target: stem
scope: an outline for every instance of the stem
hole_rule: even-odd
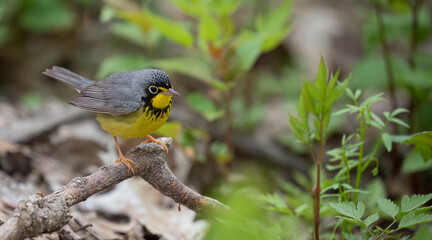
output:
[[[388,232],[383,232],[375,239],[379,239],[383,237],[396,231],[397,231],[396,229],[392,230],[389,230],[389,228],[398,221],[395,219],[394,220],[389,226],[388,224],[388,227],[384,230],[388,230],[390,231]]]
[[[324,129],[323,123],[324,113],[322,113],[321,116],[320,123],[321,121],[320,128],[321,126],[320,133],[320,140],[318,158],[316,159],[317,169],[316,185],[314,195],[314,232],[315,240],[319,240],[319,232],[320,210],[320,194],[321,190],[320,186],[321,170],[321,165],[324,154],[324,146],[325,142],[324,135]]]
[[[225,133],[225,143],[228,149],[228,153],[232,156],[233,156],[234,152],[232,140],[232,128],[233,130],[232,123],[232,115],[231,106],[232,98],[233,92],[232,94],[232,89],[228,89],[226,94],[225,111],[225,122],[226,126]],[[231,161],[228,161],[225,166],[227,171],[229,172],[231,167]]]
[[[382,130],[380,131],[380,135],[378,140],[370,156],[363,166],[362,168],[362,172],[365,171],[365,170],[372,160],[378,149],[381,144],[382,140],[382,134],[384,133],[387,126],[389,122],[389,120],[387,119]]]
[[[373,159],[373,158],[376,153],[378,149],[381,144],[382,140],[381,135],[380,136],[371,155],[365,163],[362,168],[362,172],[364,171]],[[382,132],[381,133],[382,135]]]
[[[386,69],[387,75],[387,79],[390,97],[391,101],[391,105],[392,111],[396,109],[398,104],[397,103],[397,99],[395,95],[395,81],[393,71],[393,67],[392,65],[390,52],[387,39],[385,33],[385,29],[382,14],[380,7],[378,3],[374,1],[374,3],[373,4],[377,20],[379,35],[381,47]],[[394,126],[393,124],[394,128],[396,128],[395,124]]]
[[[418,25],[418,11],[423,1],[419,0],[414,0],[412,4],[411,3],[412,10],[411,29],[410,50],[408,60],[411,69],[415,69],[416,67],[414,59],[414,55],[416,51],[417,45]]]
[[[360,146],[358,162],[356,179],[355,188],[355,189],[359,189],[360,185],[361,178],[362,174],[362,164],[364,151],[364,147],[365,141],[364,143],[365,136],[366,120],[363,118],[361,125],[360,132],[361,130],[361,142],[362,144]],[[353,196],[353,201],[356,202],[357,202],[358,193],[356,191]]]
[[[347,184],[350,185],[350,171],[349,166],[348,159],[346,155],[345,149],[345,145],[343,145],[342,151],[343,149],[342,159],[346,167]],[[349,201],[349,193],[344,193],[342,196],[344,201]]]
[[[231,168],[231,162],[234,153],[232,137],[233,133],[232,114],[231,104],[233,96],[233,91],[231,88],[226,91],[224,104],[225,112],[224,120],[225,120],[225,137],[224,141],[228,149],[228,152],[231,157],[230,160],[225,163],[225,168],[224,174],[227,175]],[[226,56],[226,49],[222,48],[217,48],[210,42],[208,46],[213,60],[216,64],[218,73],[222,82],[229,83],[234,80],[229,74],[229,65]]]
[[[320,178],[321,164],[321,160],[322,160],[321,156],[321,152],[323,148],[323,144],[320,143],[320,157],[317,163],[317,173],[316,186],[314,194],[314,228],[315,240],[319,240],[319,230],[320,210],[320,191],[321,193],[320,184]]]
[[[411,26],[412,32],[411,30],[410,46],[408,60],[410,67],[412,70],[416,69],[416,66],[414,58],[418,44],[417,40],[418,30],[418,11],[423,3],[423,0],[414,0],[411,5],[412,13]],[[414,96],[411,100],[409,108],[411,113],[410,116],[410,133],[416,132],[422,129],[421,122],[422,117],[421,106],[422,102],[417,99],[414,95],[415,95],[415,89],[411,89],[411,96]],[[418,121],[418,125],[416,125],[416,118]]]
[[[378,240],[377,239],[370,228],[368,227],[366,227],[369,232],[374,240]]]

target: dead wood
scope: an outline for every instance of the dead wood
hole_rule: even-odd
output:
[[[95,194],[103,190],[110,188],[119,183],[129,178],[133,177],[133,175],[124,164],[120,163],[101,167],[98,171],[86,177],[79,177],[75,178],[65,186],[46,196],[35,194],[20,202],[15,210],[8,220],[0,227],[0,238],[5,240],[14,239],[22,239],[56,231],[60,229],[69,222],[72,217],[69,212],[69,207],[85,200]],[[169,169],[165,159],[166,153],[160,145],[152,143],[137,146],[130,150],[125,156],[134,161],[135,175],[141,177],[159,191],[163,194],[171,198],[176,202],[200,214],[207,216],[218,216],[225,215],[229,208],[216,200],[208,197],[203,196],[187,187],[176,178]],[[168,138],[159,139],[167,146],[171,145],[172,139]]]

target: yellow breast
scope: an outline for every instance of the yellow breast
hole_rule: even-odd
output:
[[[168,118],[171,109],[172,101],[171,96],[158,94],[152,99],[150,104],[144,105],[138,110],[127,115],[115,116],[103,113],[98,113],[96,119],[104,130],[114,136],[118,136],[125,139],[134,138],[139,138],[144,137],[154,132],[164,124]]]

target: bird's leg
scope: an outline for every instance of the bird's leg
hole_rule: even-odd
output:
[[[131,163],[134,164],[136,164],[133,161],[125,157],[121,151],[117,140],[116,136],[113,136],[116,144],[117,149],[119,154],[119,158],[115,161],[117,163],[121,161],[123,164],[127,166],[130,171],[134,174],[134,170],[132,166],[131,167]]]
[[[139,145],[148,143],[152,142],[160,144],[168,154],[168,149],[166,145],[162,142],[154,138],[150,135],[148,135],[146,136],[147,140],[146,141],[139,143],[141,144]]]

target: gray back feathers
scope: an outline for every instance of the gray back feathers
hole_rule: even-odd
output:
[[[147,98],[149,94],[147,88],[151,85],[155,85],[170,88],[171,86],[169,79],[166,73],[160,70],[150,69],[146,69],[123,72],[113,74],[103,81],[93,81],[78,75],[66,69],[58,67],[53,67],[53,69],[47,69],[44,74],[59,80],[77,89],[80,93],[81,97],[67,102],[73,105],[86,110],[114,115],[124,115],[138,110],[142,105],[142,99]]]

